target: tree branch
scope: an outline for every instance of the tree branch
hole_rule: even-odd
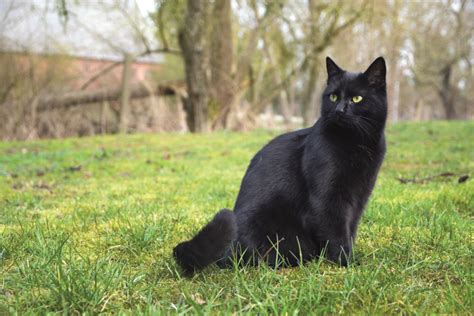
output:
[[[115,101],[119,99],[122,93],[122,89],[120,88],[108,89],[104,89],[93,91],[76,91],[70,92],[60,95],[47,95],[39,98],[37,107],[38,111],[48,110],[58,108],[65,108],[82,104],[95,103],[106,101]],[[176,84],[158,85],[152,90],[142,84],[135,85],[131,88],[130,99],[143,98],[153,95],[159,95],[163,96],[180,94],[181,87],[182,83],[174,83]]]
[[[80,90],[84,90],[91,84],[97,80],[102,76],[108,73],[116,67],[122,64],[124,62],[120,61],[119,62],[115,62],[104,68],[94,75],[87,80],[80,88]],[[173,49],[165,48],[161,49],[157,49],[147,50],[133,57],[133,60],[140,57],[155,53],[165,53],[170,54],[181,55],[181,51]]]

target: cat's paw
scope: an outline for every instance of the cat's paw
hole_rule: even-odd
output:
[[[188,242],[184,242],[179,244],[173,249],[173,256],[178,264],[181,268],[185,276],[192,276],[196,270],[195,265],[194,259],[188,246]]]
[[[351,248],[347,246],[333,246],[335,247],[330,247],[328,248],[327,259],[332,262],[342,267],[347,267],[352,261]]]

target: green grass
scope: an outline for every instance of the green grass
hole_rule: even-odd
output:
[[[474,122],[399,123],[388,128],[388,153],[374,192],[360,224],[355,253],[359,265],[343,268],[324,262],[314,262],[297,268],[273,270],[265,266],[224,270],[211,267],[191,279],[181,278],[170,252],[176,243],[190,237],[222,207],[232,208],[243,175],[250,159],[256,151],[276,134],[263,131],[239,134],[222,132],[204,135],[179,135],[175,134],[112,136],[46,141],[0,143],[0,314],[11,312],[36,314],[50,311],[73,313],[183,313],[240,312],[253,314],[364,313],[450,313],[473,314],[473,282],[474,154]],[[443,172],[471,175],[465,183],[458,183],[458,177],[441,177],[424,184],[401,184],[397,179],[429,176]]]

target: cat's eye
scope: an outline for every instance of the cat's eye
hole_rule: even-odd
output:
[[[353,96],[352,98],[352,102],[357,103],[361,102],[363,98],[361,97],[363,96]]]
[[[329,98],[331,102],[336,102],[338,98],[336,94],[330,94]]]

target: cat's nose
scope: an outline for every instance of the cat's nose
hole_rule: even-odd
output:
[[[338,103],[335,110],[337,114],[343,114],[345,112],[346,106],[343,102]]]

